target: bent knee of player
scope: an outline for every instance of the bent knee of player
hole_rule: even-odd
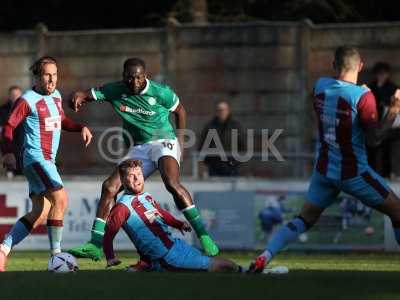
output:
[[[302,219],[302,220],[305,225],[305,229],[306,227],[305,231],[307,231],[311,229],[317,222],[319,218],[319,216],[317,217],[315,217],[307,219],[303,218],[300,214],[298,217],[298,218]]]
[[[393,193],[395,192],[390,191],[388,195],[382,204],[377,207],[376,208],[380,211],[385,214],[391,219],[394,228],[400,228],[400,199]]]
[[[58,208],[60,210],[64,211],[67,209],[68,203],[68,198],[66,193],[64,189],[62,189],[60,190],[55,192],[54,199],[55,199],[54,204],[54,206]]]
[[[60,189],[53,191],[47,192],[44,197],[46,202],[46,199],[50,202],[52,206],[57,208],[58,209],[66,209],[66,208],[68,204],[68,197],[64,188],[60,188]]]
[[[108,197],[104,197],[108,199],[109,197],[111,200],[118,194],[120,187],[120,185],[113,181],[109,179],[108,179],[104,181],[102,185],[102,193],[106,195]]]
[[[302,219],[302,220],[305,224],[307,228],[308,229],[315,225],[318,220],[324,209],[317,206],[309,202],[306,202],[303,207],[298,217]]]
[[[47,219],[51,206],[50,202],[46,199],[44,198],[34,201],[33,200],[33,204],[32,211],[28,213],[25,217],[32,225],[33,228],[35,228],[39,225],[44,224]]]

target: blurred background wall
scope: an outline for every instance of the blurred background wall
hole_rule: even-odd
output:
[[[216,102],[225,98],[231,105],[233,114],[242,124],[245,129],[254,129],[256,134],[255,141],[256,152],[261,150],[261,128],[273,130],[280,128],[285,130],[275,144],[281,153],[287,154],[286,162],[277,162],[273,159],[262,163],[256,158],[242,166],[242,175],[276,177],[307,176],[312,166],[312,160],[302,158],[304,154],[313,154],[315,127],[310,97],[314,80],[319,76],[331,74],[332,52],[337,45],[346,44],[359,47],[365,62],[365,69],[359,83],[368,82],[372,65],[377,61],[386,61],[392,64],[395,82],[400,80],[400,58],[397,54],[400,49],[400,23],[371,23],[324,25],[317,25],[305,22],[264,22],[252,24],[176,25],[171,24],[161,29],[72,31],[49,31],[43,24],[30,31],[19,31],[11,33],[0,33],[0,92],[4,97],[9,85],[17,84],[29,89],[33,81],[28,69],[35,58],[45,54],[51,55],[58,59],[60,66],[59,88],[66,99],[69,93],[76,89],[84,89],[121,78],[123,60],[137,55],[146,61],[151,78],[171,85],[180,97],[188,112],[188,127],[198,134],[203,126],[212,118]],[[81,152],[79,136],[65,133],[58,158],[62,173],[77,174],[104,174],[110,171],[113,164],[104,161],[99,154],[96,140],[87,152]],[[86,106],[81,114],[76,115],[67,108],[67,113],[76,119],[85,120],[94,130],[97,137],[109,126],[120,125],[120,120],[106,102]],[[192,175],[191,149],[185,152],[184,175]]]

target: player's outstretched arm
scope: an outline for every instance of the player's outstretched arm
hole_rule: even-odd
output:
[[[72,109],[76,112],[78,112],[81,106],[88,102],[91,102],[95,100],[91,91],[92,90],[88,90],[86,91],[77,91],[73,93],[72,94],[68,102],[71,109]]]
[[[117,265],[121,263],[115,256],[113,246],[113,242],[116,235],[120,229],[129,217],[130,213],[129,209],[123,204],[119,203],[113,208],[107,221],[103,242],[103,248],[107,261],[107,267],[111,267]]]

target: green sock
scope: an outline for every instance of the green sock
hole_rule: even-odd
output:
[[[97,246],[98,247],[102,247],[103,243],[103,239],[105,230],[106,223],[103,219],[99,218],[96,218],[94,221],[91,232],[91,243]]]
[[[198,210],[197,209],[194,205],[192,205],[182,210],[182,212],[187,220],[191,225],[199,238],[204,235],[208,235],[208,234],[205,228]]]

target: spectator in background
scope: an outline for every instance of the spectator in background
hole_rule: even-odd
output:
[[[384,62],[379,62],[374,65],[373,70],[373,75],[374,77],[372,82],[368,86],[371,90],[376,98],[379,117],[382,117],[385,109],[390,105],[391,99],[395,92],[398,87],[392,80],[392,73],[390,65]]]
[[[14,105],[17,100],[22,94],[22,89],[18,86],[11,86],[8,90],[8,96],[4,103],[0,108],[0,123],[1,129],[5,124],[12,109]],[[14,171],[6,171],[11,175],[22,175],[21,153],[22,145],[24,141],[24,137],[23,126],[19,125],[14,132],[15,137],[14,152],[17,162],[17,169]]]
[[[204,161],[208,169],[209,176],[239,176],[239,162],[234,159],[232,155],[232,130],[235,129],[238,131],[238,151],[240,152],[244,151],[245,147],[244,135],[240,123],[232,117],[229,105],[226,101],[221,101],[217,104],[215,116],[204,128],[200,136],[199,151],[205,146],[207,148],[217,148],[213,139],[210,144],[211,145],[203,145],[210,129],[215,129],[217,132],[222,145],[228,159],[226,162],[222,160],[221,156],[215,155],[209,155],[205,157]]]
[[[392,73],[390,65],[384,62],[377,62],[373,68],[373,81],[368,85],[375,97],[377,102],[377,107],[380,121],[386,112],[388,106],[390,105],[391,99],[398,87],[392,80]],[[393,169],[391,167],[392,163],[391,159],[392,145],[395,139],[399,138],[399,129],[391,129],[378,147],[368,147],[368,157],[369,163],[381,176],[390,177]]]
[[[20,97],[22,93],[22,89],[18,86],[11,86],[8,90],[8,96],[3,105],[0,106],[0,123],[1,127],[3,127],[14,104],[16,100]]]

